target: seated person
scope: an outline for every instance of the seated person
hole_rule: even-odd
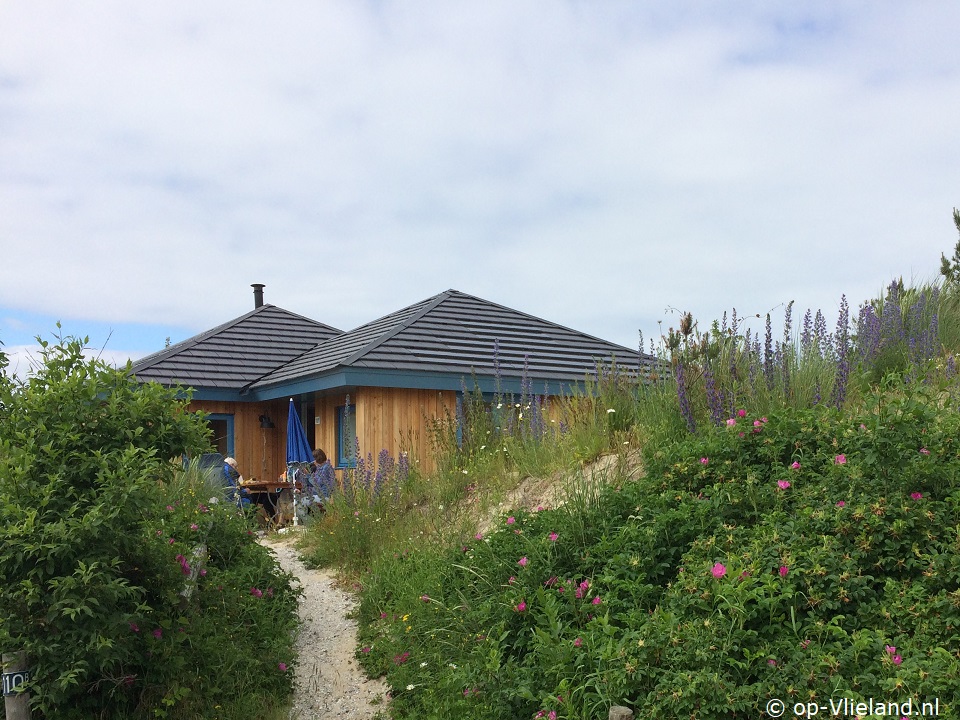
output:
[[[336,478],[334,470],[324,451],[318,448],[313,453],[315,461],[312,465],[310,473],[306,475],[303,487],[303,498],[300,505],[299,517],[304,517],[312,513],[314,507],[322,511],[324,502],[328,500],[336,486]]]
[[[315,494],[324,500],[328,499],[332,494],[337,484],[335,472],[323,449],[317,448],[313,453],[315,462],[308,483],[313,486]]]
[[[224,461],[223,472],[227,486],[226,491],[227,500],[236,504],[242,508],[249,506],[250,502],[248,491],[241,486],[243,478],[239,471],[237,461],[232,457],[227,457]]]

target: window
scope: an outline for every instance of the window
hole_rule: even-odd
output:
[[[354,404],[336,407],[337,468],[352,468],[356,466],[356,416]]]
[[[217,414],[208,414],[206,421],[212,432],[211,438],[215,451],[226,457],[234,455],[234,414]]]

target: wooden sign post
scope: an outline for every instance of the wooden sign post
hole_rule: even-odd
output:
[[[6,720],[30,720],[30,713],[29,694],[25,692],[17,692],[17,688],[29,681],[30,677],[24,652],[2,654],[2,682]]]

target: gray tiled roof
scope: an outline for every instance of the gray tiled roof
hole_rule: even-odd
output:
[[[272,305],[264,304],[249,313],[141,359],[133,365],[132,372],[139,380],[159,382],[166,385],[182,384],[189,387],[240,390],[321,342],[340,334],[339,330]]]
[[[320,376],[339,368],[461,374],[468,377],[472,374],[494,376],[497,359],[502,377],[521,377],[526,360],[530,380],[554,380],[579,381],[596,367],[596,362],[609,363],[614,357],[618,364],[636,368],[639,363],[648,364],[652,359],[638,352],[455,290],[448,291],[332,338],[285,364],[253,384],[251,389],[261,389]]]

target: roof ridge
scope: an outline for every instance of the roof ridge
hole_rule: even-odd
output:
[[[339,362],[338,365],[349,365],[355,362],[387,341],[434,309],[455,291],[448,290],[430,298],[408,306],[373,321],[367,325],[401,313],[419,304],[426,304],[423,308],[389,330],[379,335],[372,341]]]

